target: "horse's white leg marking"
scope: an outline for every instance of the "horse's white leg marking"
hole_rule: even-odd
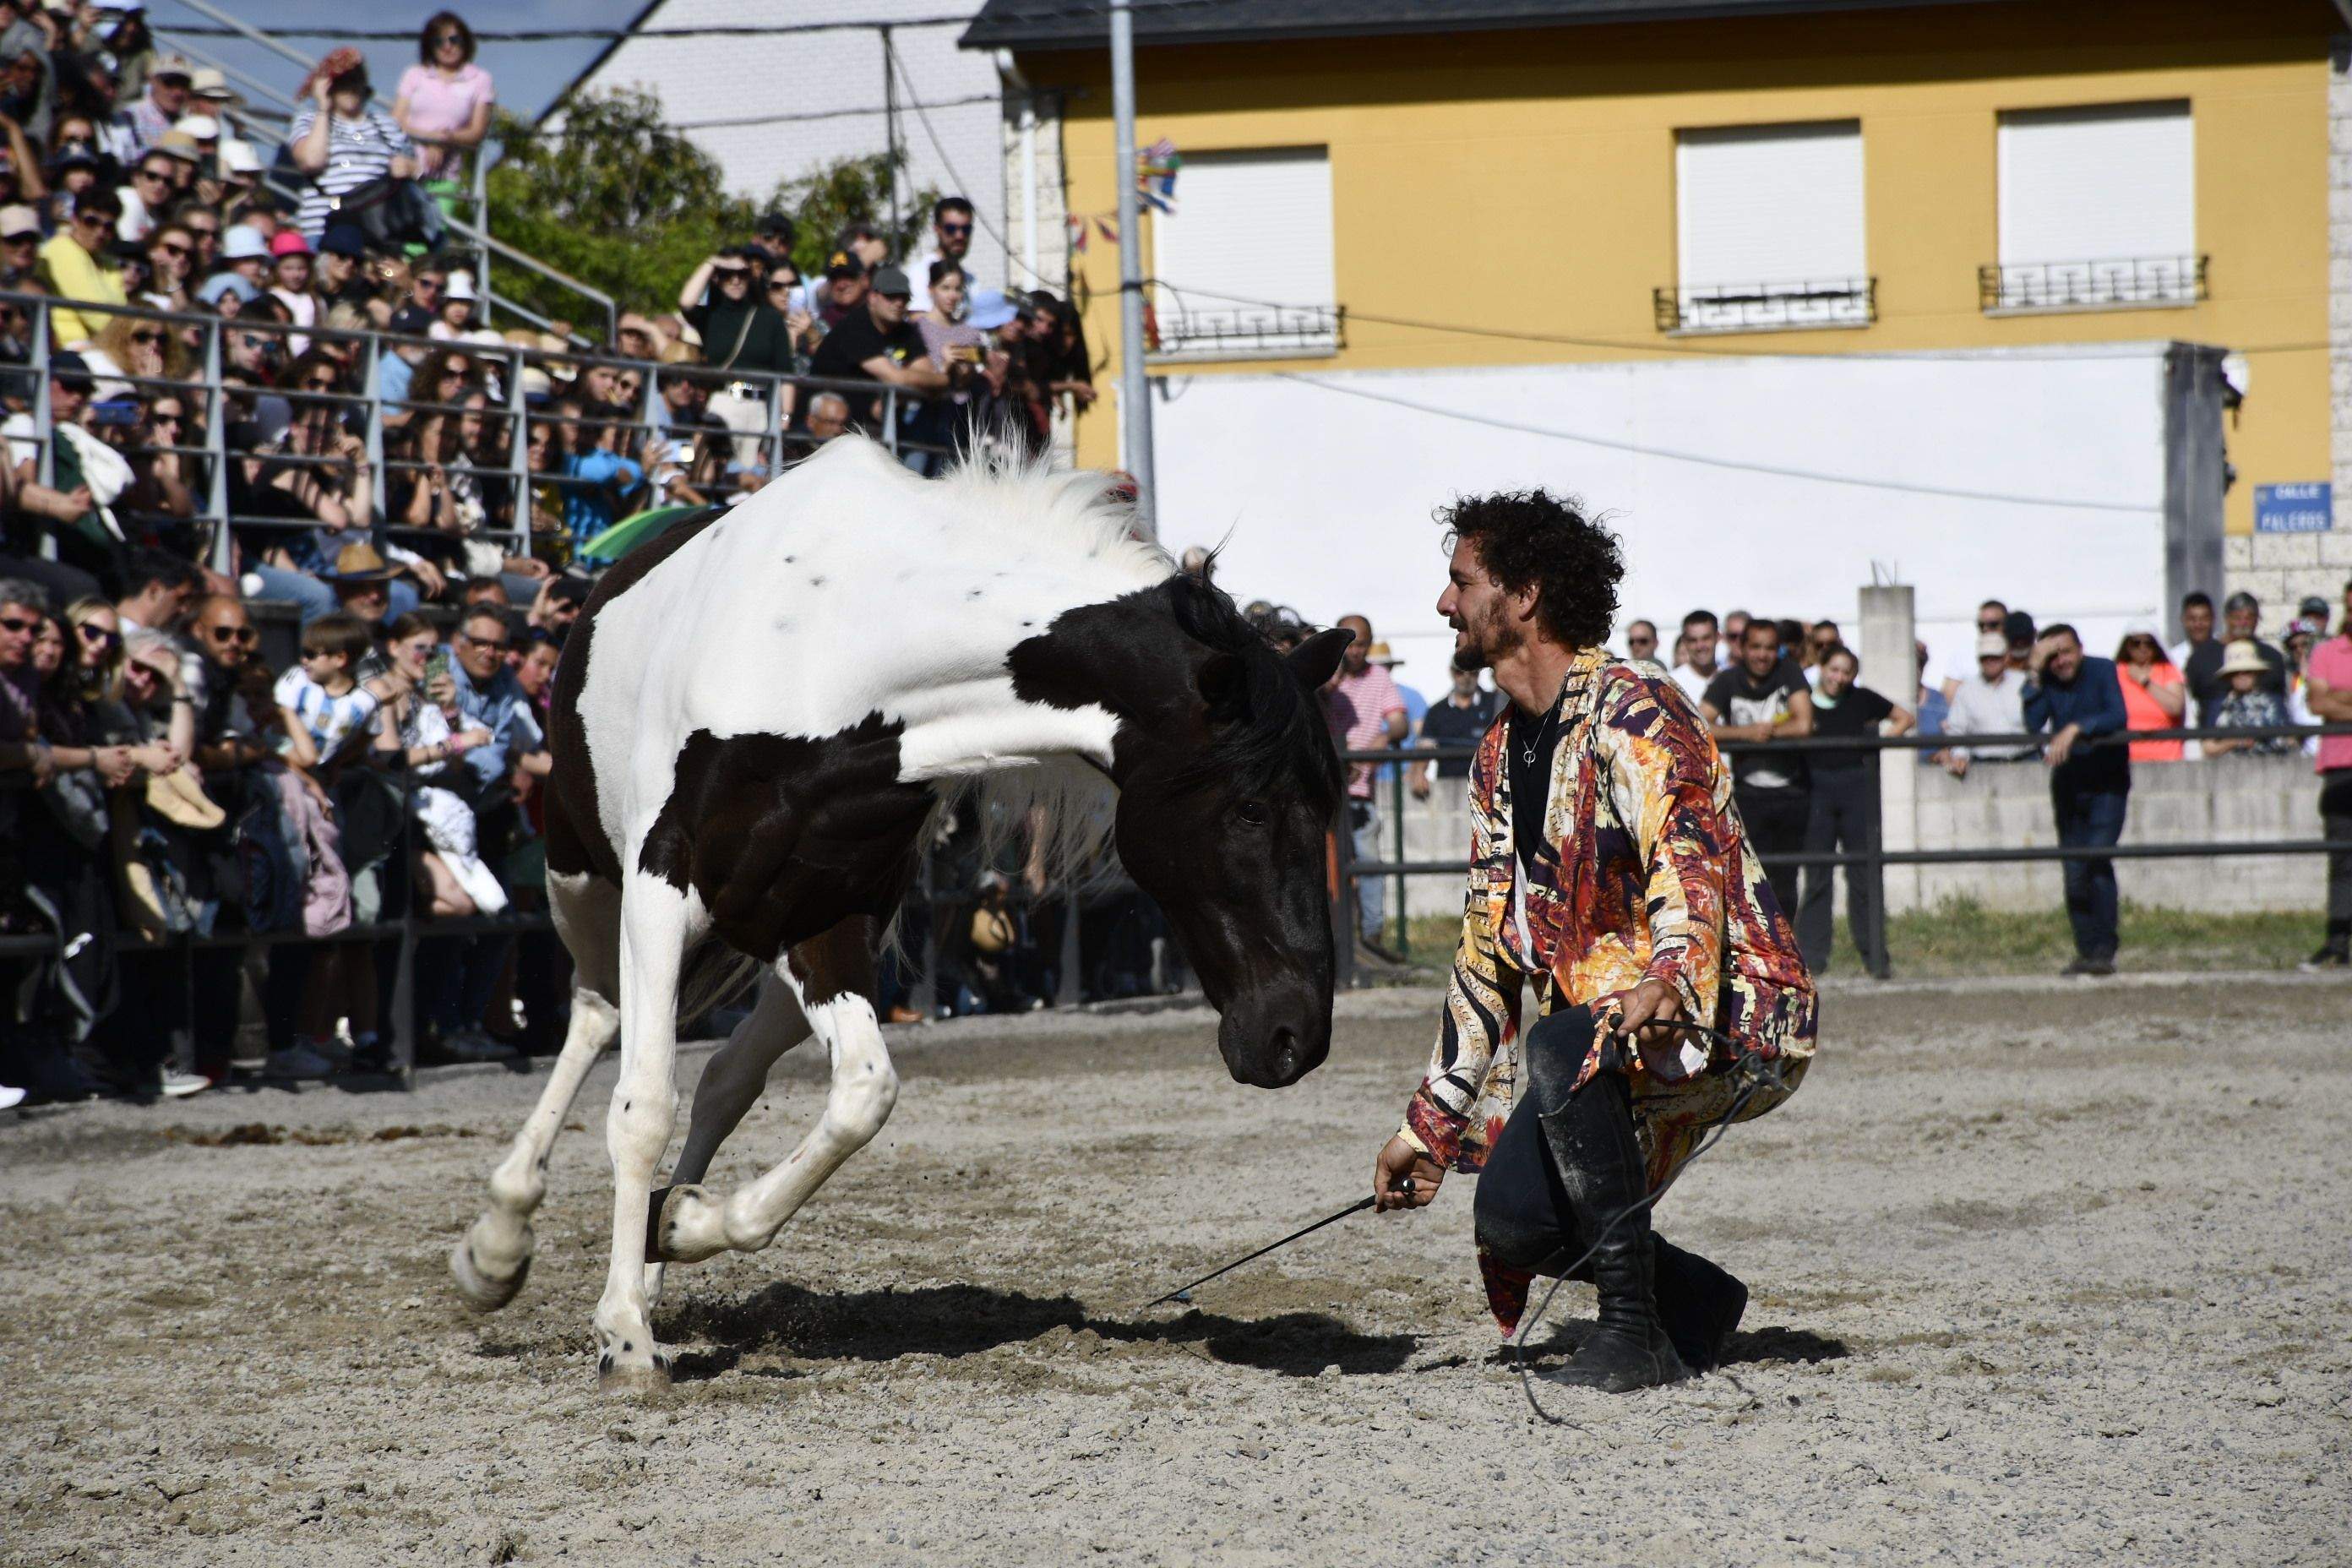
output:
[[[622,905],[620,952],[621,1062],[607,1121],[607,1137],[614,1180],[613,1237],[607,1279],[594,1316],[600,1348],[600,1384],[623,1391],[661,1386],[668,1382],[667,1358],[659,1352],[650,1325],[646,1278],[647,1204],[656,1168],[672,1131],[677,1096],[674,1076],[678,980],[693,921],[688,898],[655,876],[635,872],[628,879]]]
[[[700,1183],[716,1153],[764,1089],[768,1073],[783,1053],[808,1037],[811,1030],[791,990],[769,972],[760,975],[753,1009],[707,1062],[697,1085],[686,1142],[670,1180],[679,1185]],[[656,1262],[646,1265],[646,1287],[649,1303],[659,1304],[665,1264]],[[653,1201],[659,1202],[665,1194],[657,1191]]]
[[[544,1196],[547,1157],[583,1078],[618,1034],[619,1015],[611,999],[616,991],[619,889],[584,875],[571,877],[556,874],[549,879],[551,906],[559,932],[574,959],[576,982],[566,1040],[541,1096],[489,1181],[490,1205],[452,1250],[449,1263],[460,1294],[477,1310],[492,1311],[509,1302],[524,1284],[536,1241],[529,1220]]]
[[[657,1223],[660,1255],[676,1261],[697,1261],[726,1249],[763,1249],[832,1173],[880,1131],[895,1104],[898,1083],[870,999],[856,991],[844,991],[820,1001],[826,981],[795,977],[790,954],[776,971],[795,997],[814,1031],[825,1044],[833,1077],[820,1122],[785,1162],[730,1195],[687,1184],[670,1188]],[[852,923],[863,942],[863,921]]]
[[[772,973],[763,973],[759,979],[754,1008],[706,1064],[695,1092],[688,1134],[671,1179],[681,1185],[701,1182],[716,1152],[762,1092],[769,1073],[782,1054],[809,1037],[812,1029],[790,987]]]

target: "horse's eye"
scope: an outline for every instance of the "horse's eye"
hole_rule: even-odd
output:
[[[1244,800],[1236,807],[1237,814],[1244,822],[1253,826],[1265,826],[1269,819],[1268,810],[1263,803],[1252,800]]]

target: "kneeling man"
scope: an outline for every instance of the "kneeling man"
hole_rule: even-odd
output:
[[[1617,1392],[1672,1382],[1713,1365],[1746,1306],[1746,1287],[1722,1268],[1654,1235],[1647,1213],[1607,1223],[1667,1182],[1738,1094],[1740,1051],[1775,1064],[1785,1088],[1761,1088],[1741,1111],[1746,1121],[1785,1100],[1813,1052],[1817,999],[1790,929],[1748,844],[1708,729],[1673,681],[1605,650],[1623,566],[1613,536],[1540,490],[1465,500],[1439,515],[1451,532],[1450,582],[1436,606],[1456,631],[1458,661],[1487,665],[1510,703],[1483,739],[1470,778],[1473,839],[1465,920],[1431,1067],[1376,1164],[1375,1194],[1384,1212],[1428,1204],[1448,1169],[1481,1173],[1475,1205],[1479,1258],[1492,1310],[1507,1335],[1524,1313],[1530,1279],[1593,1256],[1575,1275],[1596,1285],[1599,1324],[1553,1380]],[[1662,1025],[1679,1018],[1722,1030],[1739,1052]],[[1535,1023],[1521,1030],[1523,983],[1532,983]]]

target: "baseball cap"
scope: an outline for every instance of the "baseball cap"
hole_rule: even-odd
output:
[[[2006,658],[2009,647],[2007,639],[2000,632],[1988,632],[1979,635],[1977,640],[1976,654],[1978,658]]]
[[[350,223],[339,223],[327,227],[319,247],[320,253],[357,258],[364,256],[366,249],[364,234],[357,226]]]
[[[30,205],[16,204],[0,207],[0,238],[15,237],[27,233],[38,235],[41,229],[37,215]]]
[[[222,168],[227,173],[240,174],[258,174],[262,166],[257,153],[249,142],[236,138],[226,138],[220,142],[217,153]]]
[[[873,276],[872,288],[874,292],[887,297],[911,297],[911,288],[907,275],[903,269],[894,265],[885,265],[876,269]]]
[[[2229,594],[2223,606],[2225,614],[2246,610],[2259,610],[2260,605],[2257,598],[2251,593],[2242,590]]]
[[[175,56],[166,56],[160,58],[150,67],[147,74],[151,79],[170,76],[175,76],[193,83],[194,68],[187,60]]]
[[[271,253],[271,245],[257,230],[247,225],[239,224],[229,226],[222,236],[221,257],[231,261],[254,258],[267,258]]]
[[[830,256],[826,263],[825,275],[828,279],[864,278],[866,270],[862,262],[856,257],[845,251],[836,251]]]
[[[2032,616],[2028,613],[2021,610],[2012,610],[2005,616],[2002,634],[2007,647],[2027,647],[2032,644],[2036,637],[2036,626]]]
[[[217,140],[221,133],[220,121],[209,114],[191,113],[182,117],[171,129],[186,133],[199,142]]]
[[[310,245],[299,229],[280,229],[268,243],[268,253],[274,258],[283,258],[292,256],[308,256],[312,254]]]
[[[389,319],[388,331],[395,334],[409,335],[422,335],[428,331],[434,321],[433,314],[421,306],[409,303],[395,310]]]
[[[2320,595],[2311,595],[2304,596],[2298,605],[2298,615],[2302,616],[2317,616],[2324,622],[2329,612],[2328,602]],[[0,212],[0,236],[9,232],[5,226],[5,212]]]
[[[48,362],[51,377],[68,389],[86,391],[91,389],[92,380],[87,360],[79,353],[69,350],[62,350],[51,353]]]

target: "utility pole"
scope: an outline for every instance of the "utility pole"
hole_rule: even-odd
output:
[[[901,218],[899,186],[899,163],[898,119],[897,106],[897,73],[891,27],[884,26],[877,29],[885,71],[885,118],[887,185],[891,247],[897,248],[900,231]]]
[[[1139,511],[1147,531],[1157,538],[1156,491],[1151,415],[1144,359],[1144,302],[1139,250],[1139,223],[1137,187],[1132,19],[1129,0],[1108,0],[1115,132],[1114,178],[1117,186],[1119,246],[1121,326],[1121,375],[1119,398],[1124,465],[1136,481]]]

